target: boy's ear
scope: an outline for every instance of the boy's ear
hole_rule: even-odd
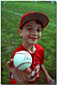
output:
[[[18,28],[18,34],[21,38],[22,36],[22,29]]]

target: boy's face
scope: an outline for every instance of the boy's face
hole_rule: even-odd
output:
[[[23,42],[25,42],[31,44],[36,44],[40,37],[41,37],[41,33],[42,29],[41,25],[36,23],[36,21],[32,20],[34,21],[30,21],[23,26],[22,32]]]

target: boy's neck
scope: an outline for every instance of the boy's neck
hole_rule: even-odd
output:
[[[22,44],[26,50],[30,52],[30,53],[34,53],[36,49],[34,45],[22,43]]]

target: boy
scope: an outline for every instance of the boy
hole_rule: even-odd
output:
[[[44,64],[44,49],[40,44],[36,44],[37,42],[41,37],[41,33],[43,30],[48,24],[49,20],[47,16],[45,14],[37,12],[29,12],[31,13],[24,14],[22,17],[21,21],[20,22],[20,26],[18,30],[19,35],[22,37],[22,44],[16,48],[16,49],[13,53],[10,60],[10,84],[20,84],[21,83],[26,84],[24,83],[31,84],[35,84],[33,83],[38,82],[39,79],[40,81],[40,71],[43,71],[46,79],[48,84],[49,83],[52,81],[53,81],[51,77],[50,77],[43,64]],[[22,51],[20,50],[24,50],[30,53],[32,57],[32,63],[31,67],[26,69],[27,70],[22,71],[17,69],[18,68],[15,68],[13,64],[13,60],[14,56],[17,51]]]

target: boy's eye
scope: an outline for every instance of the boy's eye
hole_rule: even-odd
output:
[[[37,33],[38,32],[41,30],[37,29]]]
[[[37,28],[37,32],[40,32],[42,30],[38,29]]]

